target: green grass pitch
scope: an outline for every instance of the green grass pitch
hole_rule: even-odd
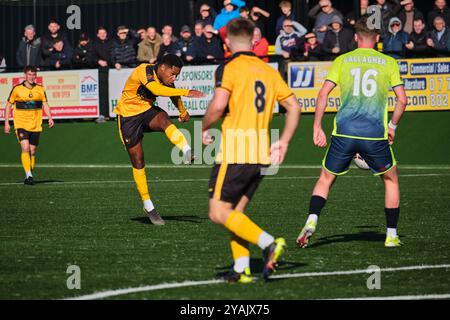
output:
[[[228,270],[232,263],[227,231],[207,220],[207,187],[210,171],[208,166],[170,166],[170,144],[162,134],[147,134],[144,139],[149,185],[152,199],[166,222],[163,227],[150,225],[142,212],[141,203],[134,185],[127,155],[120,143],[114,121],[99,125],[91,122],[57,123],[54,129],[44,128],[38,153],[35,178],[39,183],[34,186],[24,186],[19,147],[14,136],[0,135],[0,299],[58,299],[76,297],[112,290],[149,286],[148,290],[105,297],[111,299],[318,299],[450,294],[450,267],[442,267],[450,263],[450,112],[405,113],[398,131],[394,150],[399,166],[402,199],[399,233],[405,245],[399,248],[389,249],[383,247],[385,226],[382,182],[367,171],[354,168],[336,183],[321,217],[311,248],[301,249],[296,247],[295,240],[305,220],[311,191],[318,175],[324,151],[312,146],[312,115],[303,115],[298,132],[290,146],[285,165],[276,176],[266,177],[246,213],[272,235],[285,237],[288,245],[275,278],[267,283],[261,279],[249,285],[206,282],[200,285],[198,281],[213,280],[216,273]],[[360,272],[341,274],[336,271],[363,270],[372,265],[395,270],[381,273],[381,290],[368,290],[366,283],[370,274]],[[81,271],[81,290],[68,290],[66,282],[69,276],[66,272],[68,265],[78,265]],[[252,271],[257,276],[261,270],[261,251],[251,245]],[[330,134],[333,115],[325,115],[325,130]],[[276,115],[272,127],[281,129],[284,118]],[[438,266],[434,269],[417,269],[421,265]],[[193,281],[192,285],[176,286],[186,281]],[[181,126],[192,131],[193,123]],[[396,269],[413,266],[411,270]]]

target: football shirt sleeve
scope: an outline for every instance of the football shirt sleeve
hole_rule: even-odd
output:
[[[391,61],[391,67],[388,69],[391,70],[390,82],[390,86],[393,88],[400,85],[403,85],[403,82],[400,76],[400,73],[397,61],[393,59]]]
[[[7,101],[11,104],[14,104],[16,99],[15,86],[11,91],[10,93]]]
[[[340,75],[342,62],[342,58],[341,60],[339,56],[333,63],[329,72],[326,78],[326,80],[330,81],[337,85],[339,84],[340,80]]]

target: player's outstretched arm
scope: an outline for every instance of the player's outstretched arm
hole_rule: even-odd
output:
[[[313,129],[313,140],[315,145],[322,148],[326,147],[327,143],[326,136],[322,128],[321,123],[322,125],[322,120],[327,104],[328,97],[329,95],[336,85],[333,82],[326,80],[323,85],[318,95],[316,108],[315,113]]]
[[[289,143],[293,136],[297,128],[301,113],[301,108],[295,96],[291,95],[286,99],[280,102],[280,103],[286,110],[285,125],[280,139],[271,145],[270,154],[271,152],[271,161],[273,165],[277,165],[281,164],[284,160],[288,147]]]
[[[397,125],[398,125],[403,114],[407,104],[407,99],[403,84],[395,87],[393,89],[396,95],[397,99],[396,105],[390,122],[389,121],[388,130],[388,138],[389,144],[393,144],[394,142],[395,136],[395,132]]]
[[[11,103],[7,102],[6,104],[5,111],[5,123],[4,132],[7,134],[11,133],[10,132],[10,128],[9,119],[10,111],[12,106]]]
[[[210,144],[212,141],[209,135],[208,131],[215,122],[218,121],[224,112],[228,103],[229,98],[230,94],[228,90],[221,88],[216,88],[212,99],[209,104],[202,123],[202,139],[204,144]]]
[[[51,111],[47,102],[43,102],[43,109],[46,114],[47,114],[48,118],[48,123],[50,128],[52,128],[54,126],[54,122],[51,114]]]

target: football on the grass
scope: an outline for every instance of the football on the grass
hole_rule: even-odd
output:
[[[365,160],[357,153],[354,158],[353,160],[356,166],[361,169],[366,170],[370,169]]]

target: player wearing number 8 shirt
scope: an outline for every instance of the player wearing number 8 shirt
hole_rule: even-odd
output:
[[[216,158],[216,164],[212,171],[209,187],[209,217],[215,223],[222,225],[231,232],[231,249],[234,261],[233,271],[223,276],[228,281],[249,282],[253,279],[250,272],[249,243],[259,246],[264,252],[263,256],[264,262],[263,275],[266,279],[276,268],[277,261],[285,246],[284,238],[276,239],[258,226],[244,214],[245,209],[263,177],[262,169],[272,163],[278,164],[283,161],[289,142],[295,131],[299,120],[301,109],[293,93],[282,79],[279,73],[261,60],[252,53],[252,38],[254,25],[250,20],[238,18],[230,21],[227,25],[227,44],[233,54],[230,60],[223,65],[219,66],[216,72],[216,86],[213,98],[209,105],[203,121],[203,143],[208,144],[212,142],[208,130],[223,114],[220,150]],[[271,146],[268,138],[269,125],[272,118],[274,105],[278,100],[287,110],[285,127],[280,139]]]
[[[373,49],[379,38],[377,31],[368,27],[367,18],[363,18],[355,25],[356,31],[355,39],[358,44],[358,49],[340,56],[335,60],[319,94],[315,114],[313,139],[316,146],[323,148],[327,145],[326,137],[321,127],[321,123],[329,93],[338,85],[340,86],[342,105],[336,115],[330,144],[323,160],[321,174],[314,188],[310,202],[309,215],[305,225],[297,239],[299,246],[306,247],[311,236],[315,232],[318,218],[328,196],[329,191],[337,176],[345,174],[353,158],[357,152],[363,157],[375,175],[381,176],[385,187],[385,212],[387,224],[387,234],[385,242],[385,247],[395,247],[401,244],[397,234],[397,224],[399,216],[400,193],[397,172],[396,163],[391,146],[394,142],[395,130],[405,109],[407,101],[397,62],[392,58],[378,52]],[[397,99],[395,110],[388,125],[387,101],[390,88],[395,92]]]

